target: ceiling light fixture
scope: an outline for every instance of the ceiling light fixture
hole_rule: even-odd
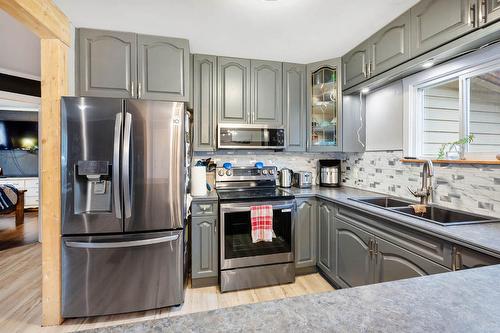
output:
[[[366,94],[370,91],[370,88],[368,87],[363,88],[361,89],[361,93]]]
[[[434,61],[431,59],[429,60],[428,60],[422,64],[422,67],[425,68],[429,68],[433,66],[434,65]]]

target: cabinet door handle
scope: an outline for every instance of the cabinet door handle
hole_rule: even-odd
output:
[[[469,12],[469,24],[473,27],[477,26],[476,25],[476,5],[474,2],[470,5]]]
[[[217,221],[214,221],[214,234],[217,234]]]
[[[378,250],[378,242],[376,241],[374,241],[374,254],[377,255],[378,255],[379,251]]]
[[[363,74],[365,78],[368,78],[368,63],[364,65],[363,68]]]
[[[369,249],[368,251],[370,256],[374,255],[373,254],[373,240],[370,238],[368,242],[368,249]]]
[[[483,23],[487,23],[487,1],[485,0],[481,0],[481,4],[480,13],[481,19]]]
[[[130,89],[131,97],[135,97],[135,86],[134,81],[131,81],[130,84]]]
[[[141,82],[138,82],[138,97],[140,100],[142,93],[142,86]]]
[[[463,267],[462,256],[461,252],[457,250],[456,253],[456,270],[461,270]]]

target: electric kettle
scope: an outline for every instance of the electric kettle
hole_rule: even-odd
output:
[[[284,168],[279,171],[279,177],[280,187],[286,188],[290,188],[292,184],[292,180],[293,172],[292,170],[287,168]]]

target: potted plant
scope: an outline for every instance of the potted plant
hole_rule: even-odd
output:
[[[456,141],[443,144],[440,149],[438,153],[437,159],[440,160],[448,159],[449,160],[453,160],[464,159],[464,152],[463,145],[471,143],[474,139],[474,133],[467,136]]]

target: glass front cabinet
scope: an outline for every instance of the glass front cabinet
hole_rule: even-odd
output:
[[[341,66],[341,60],[338,58],[308,65],[308,150],[320,152],[337,151],[342,151],[342,109]]]

